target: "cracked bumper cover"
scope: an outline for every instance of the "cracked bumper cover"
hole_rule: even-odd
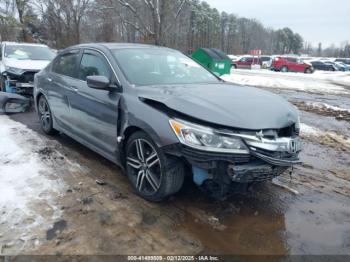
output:
[[[240,154],[224,153],[203,151],[179,144],[176,145],[164,148],[167,153],[185,158],[190,164],[203,169],[210,170],[219,170],[218,167],[223,165],[227,168],[220,168],[222,175],[229,175],[230,179],[235,182],[245,183],[248,182],[269,180],[281,174],[294,165],[302,163],[298,157],[298,152],[291,154],[280,152],[258,152],[250,148],[250,154]]]
[[[34,86],[34,75],[39,71],[35,70],[37,71],[25,71],[21,74],[15,74],[11,72],[4,72],[3,74],[7,80],[7,85],[9,89],[14,90],[13,92],[15,93],[22,94],[32,94]]]
[[[29,108],[30,104],[30,99],[27,98],[20,95],[16,94],[1,92],[0,93],[0,112],[5,113],[17,113],[24,112]]]

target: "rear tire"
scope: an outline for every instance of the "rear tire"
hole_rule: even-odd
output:
[[[125,150],[126,161],[125,165],[128,178],[137,194],[147,200],[151,201],[158,202],[180,190],[184,180],[184,163],[179,159],[165,155],[162,149],[158,148],[157,146],[147,134],[141,131],[138,131],[131,135],[127,142]]]
[[[309,68],[308,67],[305,71],[306,74],[311,74],[312,72],[313,71]]]
[[[41,128],[47,135],[54,135],[58,133],[58,131],[53,128],[53,119],[52,114],[47,101],[45,97],[42,94],[39,98],[38,105],[38,111]]]
[[[280,70],[282,72],[288,72],[289,71],[287,66],[282,66]]]

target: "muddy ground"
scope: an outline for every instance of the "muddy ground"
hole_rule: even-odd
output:
[[[303,134],[304,149],[301,155],[303,164],[295,168],[292,175],[286,173],[274,182],[255,185],[250,192],[244,195],[236,195],[225,201],[217,201],[209,197],[200,190],[188,179],[180,192],[165,202],[156,204],[145,201],[134,194],[125,176],[117,166],[62,134],[53,138],[45,136],[40,129],[36,114],[32,111],[22,114],[11,115],[11,119],[24,124],[29,133],[14,128],[13,134],[20,141],[30,139],[32,145],[28,150],[28,154],[37,154],[51,170],[45,176],[61,185],[59,192],[44,191],[39,199],[33,200],[30,207],[32,211],[31,215],[21,216],[21,220],[12,219],[0,220],[0,254],[164,254],[279,254],[350,254],[350,149],[349,145],[350,125],[348,118],[341,118],[321,110],[307,110],[302,101],[313,100],[312,96],[306,93],[273,89],[301,108],[302,122],[320,132]],[[0,213],[4,214],[11,212],[14,219],[22,210],[5,210],[0,206]],[[32,223],[38,216],[50,223]],[[338,101],[350,101],[350,97],[342,96]]]

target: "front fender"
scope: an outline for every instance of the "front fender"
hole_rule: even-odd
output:
[[[156,144],[159,148],[167,145],[173,144],[178,142],[178,139],[171,128],[169,123],[169,119],[171,116],[169,113],[159,108],[154,107],[141,101],[138,97],[134,97],[130,96],[123,99],[121,99],[120,105],[122,114],[120,117],[121,121],[120,126],[121,134],[124,138],[125,130],[129,127],[135,127],[142,130],[148,134]]]

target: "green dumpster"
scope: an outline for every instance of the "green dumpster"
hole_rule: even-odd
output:
[[[218,74],[219,75],[230,74],[231,66],[232,62],[230,58],[223,52],[220,50],[213,48],[199,48],[192,54],[192,58],[214,73]]]

